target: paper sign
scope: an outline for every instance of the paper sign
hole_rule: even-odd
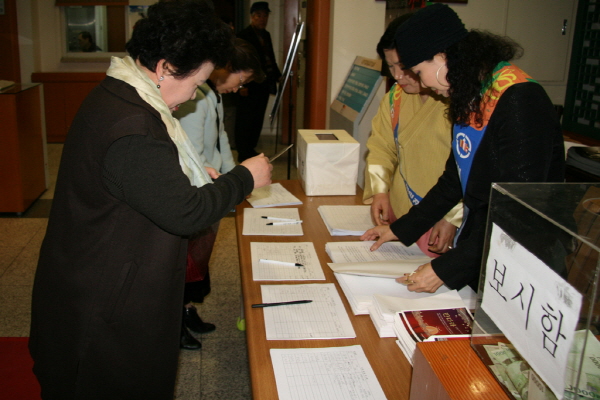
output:
[[[578,291],[535,256],[505,233],[500,227],[493,224],[490,245],[490,250],[486,264],[485,286],[483,295],[482,308],[511,342],[514,347],[559,398],[563,397],[567,359],[573,340],[582,302],[582,296]]]

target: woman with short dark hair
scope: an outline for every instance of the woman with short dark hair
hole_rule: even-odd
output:
[[[232,30],[218,20],[213,11],[198,1],[158,2],[149,8],[147,16],[139,21],[127,46],[130,56],[112,59],[106,78],[85,99],[73,121],[64,145],[48,227],[41,249],[33,289],[31,321],[30,350],[44,399],[172,399],[177,369],[188,236],[218,221],[255,188],[270,184],[271,166],[263,155],[252,158],[211,182],[180,124],[171,114],[181,103],[194,98],[197,86],[203,84],[215,67],[225,65],[232,47]]]

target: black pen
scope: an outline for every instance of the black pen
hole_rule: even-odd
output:
[[[252,304],[251,308],[261,308],[268,307],[285,305],[302,304],[310,303],[313,301],[311,300],[297,300],[295,301],[294,301],[270,303]]]

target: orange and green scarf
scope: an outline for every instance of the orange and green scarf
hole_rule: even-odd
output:
[[[475,121],[475,115],[473,114],[468,126],[455,124],[453,128],[453,136],[452,147],[460,176],[463,193],[465,192],[474,156],[482,140],[489,122],[497,105],[499,100],[508,88],[515,84],[527,82],[537,82],[516,66],[507,62],[501,62],[496,67],[490,80],[482,85],[482,103],[483,121],[482,125],[478,125]]]

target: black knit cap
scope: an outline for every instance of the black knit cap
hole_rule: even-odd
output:
[[[436,55],[467,36],[468,32],[464,25],[454,10],[445,4],[437,3],[421,9],[414,13],[412,17],[398,28],[395,35],[396,46],[399,56],[404,68],[410,68],[424,61],[432,59]]]
[[[262,10],[270,13],[272,11],[269,9],[269,5],[268,2],[262,1],[258,1],[260,2],[255,2],[251,5],[250,12],[251,14],[256,11]]]

